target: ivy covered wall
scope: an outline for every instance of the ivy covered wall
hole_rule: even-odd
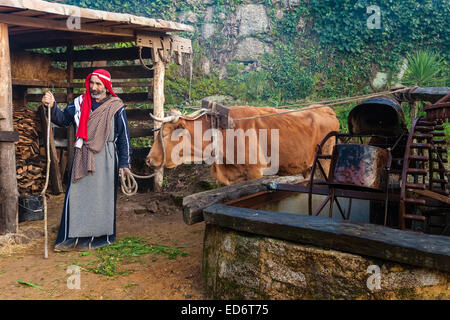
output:
[[[229,95],[241,101],[256,104],[279,104],[287,101],[307,98],[336,97],[365,93],[374,89],[384,89],[398,82],[397,76],[407,54],[419,49],[427,49],[438,53],[444,59],[439,85],[449,85],[450,29],[448,18],[450,14],[450,2],[445,0],[343,0],[337,1],[323,0],[111,0],[69,0],[64,3],[97,9],[133,14],[182,22],[196,26],[196,32],[188,35],[194,42],[194,69],[192,81],[177,66],[171,66],[167,75],[166,94],[168,104],[180,104],[188,98],[199,99],[207,95],[220,94]],[[381,83],[373,80],[383,74],[385,78]],[[377,11],[369,10],[373,5],[377,6]]]

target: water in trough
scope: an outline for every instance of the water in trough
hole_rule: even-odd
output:
[[[258,209],[259,210],[290,213],[304,215],[308,215],[308,193],[299,193],[295,195],[284,199],[280,201],[274,201]],[[351,208],[351,213],[349,221],[358,222],[364,222],[369,223],[370,213],[370,201],[366,200],[352,199]],[[325,200],[326,196],[313,194],[312,200],[313,212],[319,207],[321,203]],[[332,219],[339,220],[344,220],[335,202],[334,204],[333,209]],[[343,210],[347,213],[349,201],[349,198],[337,198]],[[319,215],[327,217],[329,212],[329,202],[323,209]]]

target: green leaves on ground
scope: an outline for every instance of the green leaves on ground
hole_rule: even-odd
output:
[[[30,286],[34,288],[36,288],[40,290],[44,290],[42,288],[37,285],[30,282],[25,281],[19,278],[17,281],[19,284]]]
[[[149,254],[158,255],[165,255],[170,259],[175,259],[179,256],[186,256],[189,254],[181,250],[182,247],[174,247],[158,244],[149,245],[142,238],[136,237],[127,237],[117,241],[113,244],[96,250],[95,254],[97,258],[96,265],[87,269],[98,274],[102,274],[107,276],[124,275],[133,272],[129,270],[119,271],[120,264],[141,263],[147,263],[141,260],[141,256]],[[79,254],[83,255],[84,253]]]

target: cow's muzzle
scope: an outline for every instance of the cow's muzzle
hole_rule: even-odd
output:
[[[147,157],[145,163],[146,161],[146,165],[151,168],[160,168],[162,166],[162,162],[160,161],[155,160],[153,157]]]

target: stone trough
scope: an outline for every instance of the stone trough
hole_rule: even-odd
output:
[[[268,177],[191,195],[183,199],[184,219],[187,224],[206,222],[203,250],[202,271],[209,297],[215,299],[450,299],[450,237],[424,234],[394,229],[364,222],[364,214],[369,215],[363,202],[354,222],[318,216],[309,216],[303,212],[308,209],[299,207],[299,213],[267,211],[277,207],[286,209],[281,203],[292,201],[292,193],[280,191],[270,191],[267,182],[305,184],[299,177]]]

